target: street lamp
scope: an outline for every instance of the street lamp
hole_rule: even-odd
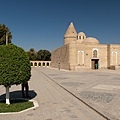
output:
[[[8,33],[6,31],[6,46],[8,43]]]

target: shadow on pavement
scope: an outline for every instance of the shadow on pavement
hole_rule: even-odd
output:
[[[14,91],[10,92],[10,99],[18,98],[22,98],[22,91],[18,90],[20,91]],[[37,96],[37,93],[33,90],[29,90],[29,91],[30,98],[27,99],[32,99]],[[2,94],[1,96],[0,94],[0,99],[5,99],[6,98],[6,94]]]

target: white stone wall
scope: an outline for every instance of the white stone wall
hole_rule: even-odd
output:
[[[49,67],[51,63],[51,61],[30,61],[31,65],[31,67]]]

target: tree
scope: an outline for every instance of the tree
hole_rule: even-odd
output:
[[[36,53],[34,49],[35,48],[31,48],[27,53],[29,57],[29,60],[36,60],[37,56],[36,57]]]
[[[37,54],[37,60],[44,61],[50,61],[51,59],[51,53],[47,50],[42,50],[42,49],[38,51]]]
[[[9,97],[9,89],[13,84],[18,85],[25,82],[29,81],[31,74],[31,67],[30,62],[28,56],[25,51],[21,48],[16,46],[17,45],[9,44],[7,45],[1,45],[0,48],[0,85],[4,85],[6,89],[6,104],[10,104]]]
[[[8,43],[11,43],[12,36],[10,31],[8,27],[7,28],[4,24],[0,24],[0,45],[6,44],[6,34],[8,37]]]

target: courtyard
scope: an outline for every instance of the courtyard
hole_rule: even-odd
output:
[[[119,95],[120,97],[120,79],[119,70],[86,70],[88,71],[83,70],[78,72],[64,70],[60,70],[47,67],[32,67],[32,76],[30,81],[29,82],[30,91],[29,92],[31,96],[31,99],[35,100],[38,102],[39,106],[38,108],[27,111],[23,113],[15,114],[0,114],[0,120],[54,120],[104,120],[108,119],[113,120],[120,120],[120,103],[119,105],[120,100]],[[21,86],[19,85],[17,86],[13,86],[10,88],[10,92],[11,98],[18,98],[22,97],[21,92]],[[0,86],[0,99],[3,99],[5,96],[5,90],[4,86]]]

